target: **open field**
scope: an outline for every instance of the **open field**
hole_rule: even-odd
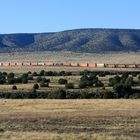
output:
[[[31,61],[42,61],[63,62],[88,63],[112,63],[121,63],[131,64],[139,63],[140,61],[140,52],[133,53],[135,52],[127,53],[120,53],[112,52],[104,54],[92,53],[83,53],[65,52],[20,52],[22,53],[16,52],[18,53],[0,53],[0,61],[24,61],[28,60]]]
[[[98,140],[140,140],[140,100],[1,100],[0,105],[0,139],[7,140],[11,139],[14,140],[24,140],[28,139],[33,140],[45,140],[49,139],[56,140],[66,140],[70,139],[75,140],[75,139],[86,140],[84,139],[91,140],[91,139]]]
[[[48,66],[50,67],[44,66],[25,66],[21,67],[0,67],[0,71],[5,72],[3,71],[10,73],[8,72],[23,73],[30,71],[33,72],[35,71],[36,72],[42,71],[40,70],[50,71],[54,71],[61,72],[59,71],[74,72],[87,70],[94,71],[140,71],[140,69],[138,68],[98,68],[82,67],[71,67],[55,66]]]
[[[114,52],[105,54],[89,53],[83,53],[63,52],[24,52],[18,53],[20,52],[16,53],[0,53],[0,62],[11,61],[9,62],[16,61],[38,61],[60,63],[98,63],[117,64],[139,64],[140,60],[140,52],[133,53],[135,52],[127,53],[116,53]],[[0,67],[0,71],[13,72],[19,73],[23,73],[29,71],[37,71],[37,72],[43,69],[47,71],[51,70],[52,71],[63,71],[61,70],[70,71],[82,71],[86,69],[94,71],[101,70],[106,70],[129,71],[140,70],[139,68],[135,69],[135,68],[111,68],[99,68],[79,67],[64,67],[52,66],[54,67],[48,66],[25,66],[23,67],[17,66],[15,67]]]

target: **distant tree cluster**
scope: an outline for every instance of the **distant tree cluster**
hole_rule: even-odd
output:
[[[89,76],[85,75],[80,78],[79,88],[80,88],[83,89],[81,88],[95,87],[103,87],[104,85],[98,78],[96,75],[93,75]]]

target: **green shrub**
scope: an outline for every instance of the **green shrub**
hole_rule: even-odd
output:
[[[33,89],[39,89],[39,85],[37,83],[33,85]]]
[[[85,81],[80,81],[79,86],[80,90],[81,89],[87,88],[87,82]]]
[[[51,99],[66,99],[66,91],[61,89],[57,90],[48,94],[48,98]]]
[[[16,85],[13,85],[12,89],[14,90],[18,90],[17,89]]]
[[[66,85],[65,83],[65,88],[68,89],[74,89],[74,84],[72,83],[67,83]]]
[[[42,82],[46,83],[50,83],[50,79],[42,78]]]
[[[22,82],[23,84],[27,84],[28,82],[28,77],[22,77]]]
[[[43,70],[41,70],[39,74],[40,76],[44,76],[45,75],[45,71]]]
[[[38,95],[35,88],[33,88],[32,91],[27,94],[26,95],[28,99],[34,99],[38,98]]]
[[[34,80],[32,75],[30,76],[28,76],[28,80]]]
[[[32,74],[32,72],[30,71],[28,71],[28,74]]]
[[[115,93],[117,98],[125,98],[123,97],[128,98],[132,93],[132,89],[131,85],[129,85],[118,83],[120,84],[115,84],[113,87],[113,89]]]
[[[33,72],[32,76],[38,76],[37,72]]]
[[[62,78],[58,80],[58,83],[61,84],[67,84],[67,80],[66,79],[62,79]]]
[[[59,71],[59,76],[65,76],[66,75],[65,71],[61,71],[60,73]]]
[[[41,82],[40,85],[40,87],[49,87],[49,83],[47,83]]]
[[[12,99],[22,99],[23,98],[21,94],[17,92],[18,93],[11,93],[9,98]]]
[[[86,91],[80,93],[80,98],[83,99],[90,99],[94,98],[95,94],[94,96],[94,93],[90,93]]]
[[[99,80],[95,83],[95,87],[103,87],[105,85]]]
[[[13,73],[9,73],[7,77],[9,79],[10,79],[14,78],[15,74]]]
[[[47,71],[49,72],[45,72],[45,76],[54,76],[54,75],[52,71]]]
[[[37,76],[36,82],[40,83],[42,80],[41,76],[39,76],[38,78]]]
[[[11,77],[12,78],[8,78],[8,84],[14,84],[15,83],[15,79]]]
[[[103,99],[114,99],[115,97],[114,93],[109,91],[105,91],[107,92],[104,92],[103,97]]]

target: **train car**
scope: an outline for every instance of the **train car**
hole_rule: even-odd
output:
[[[23,66],[23,63],[21,62],[17,62],[16,65],[19,66]]]
[[[97,68],[104,68],[105,66],[105,64],[97,64]]]
[[[38,63],[36,62],[31,62],[31,66],[38,66]]]
[[[126,68],[136,68],[136,64],[126,64]]]
[[[136,68],[140,68],[140,64],[136,64]]]
[[[108,68],[116,68],[116,65],[114,64],[105,64],[105,67]]]
[[[41,66],[45,66],[45,63],[43,62],[38,62],[38,64],[36,65]]]
[[[71,63],[64,63],[63,66],[71,66]]]
[[[23,62],[23,66],[31,66],[31,62]]]
[[[10,66],[14,66],[13,67],[17,65],[15,62],[10,62]]]
[[[71,67],[78,67],[80,65],[77,63],[71,63]]]
[[[4,63],[0,62],[0,66],[3,66],[3,64]]]
[[[54,63],[54,66],[63,66],[63,63]]]
[[[88,67],[88,63],[80,63],[79,66],[82,67]]]
[[[3,65],[5,67],[10,66],[10,63],[8,62],[4,62]]]
[[[95,63],[91,64],[93,63],[89,63],[88,66],[88,67],[92,67],[96,68],[97,66],[97,64]]]
[[[126,68],[126,64],[116,64],[116,68]]]
[[[44,64],[47,66],[54,66],[54,63],[50,62]]]

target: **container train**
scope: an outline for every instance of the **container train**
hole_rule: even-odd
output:
[[[61,63],[45,62],[34,62],[25,61],[21,62],[0,62],[0,67],[13,67],[28,66],[56,66],[71,67],[85,67],[100,68],[140,68],[140,64],[110,64],[94,63]]]

